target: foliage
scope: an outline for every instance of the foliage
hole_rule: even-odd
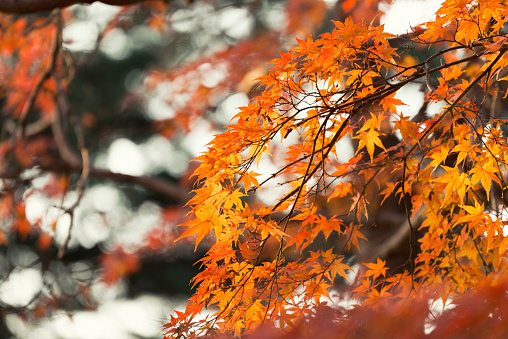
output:
[[[173,298],[167,312],[192,293],[188,282],[199,268],[191,264],[199,258],[208,245],[205,241],[194,254],[192,241],[173,242],[184,231],[175,225],[186,221],[187,210],[182,208],[194,182],[189,177],[196,165],[187,161],[196,156],[193,144],[204,135],[219,132],[230,114],[227,103],[234,92],[245,101],[255,92],[253,79],[267,72],[266,63],[281,50],[293,45],[294,37],[316,34],[330,18],[340,19],[344,16],[339,5],[329,5],[320,0],[244,2],[216,1],[169,1],[105,0],[107,4],[132,6],[113,7],[100,4],[68,6],[77,0],[40,1],[24,0],[14,3],[0,1],[0,12],[28,15],[0,14],[0,179],[0,337],[39,335],[38,330],[69,315],[78,323],[79,314],[90,313],[115,300],[136,299],[149,293],[162,298]],[[117,144],[130,145],[132,152],[122,157],[133,159],[137,150],[142,150],[144,172],[125,172],[109,165]],[[22,289],[19,282],[25,276],[31,276],[30,288]],[[241,23],[241,33],[230,22]],[[157,318],[152,323],[161,325],[165,321]],[[53,331],[51,337],[63,336]]]
[[[491,338],[504,338],[506,331],[506,281],[501,279],[495,282],[488,281],[474,289],[474,293],[467,295],[460,295],[453,301],[453,309],[449,304],[448,309],[443,311],[442,304],[436,303],[429,309],[428,299],[436,298],[434,294],[426,294],[411,303],[395,303],[391,300],[386,299],[382,300],[374,307],[367,305],[358,306],[349,310],[342,307],[329,307],[322,305],[316,307],[315,313],[288,330],[287,334],[282,335],[271,329],[263,327],[246,337],[283,338],[310,338],[314,337],[327,338],[356,338],[388,336],[395,338],[475,338],[482,335]]]
[[[209,236],[214,242],[201,262],[202,271],[192,280],[198,290],[189,300],[185,312],[178,312],[166,326],[167,336],[184,337],[222,333],[249,334],[261,325],[292,331],[314,331],[312,323],[296,325],[298,321],[313,314],[333,299],[330,295],[334,285],[344,279],[350,286],[348,294],[362,304],[380,307],[387,300],[398,302],[428,297],[423,291],[439,289],[432,298],[446,300],[504,274],[508,241],[503,231],[507,222],[504,210],[505,168],[507,141],[502,129],[504,118],[500,102],[506,95],[506,4],[502,1],[445,1],[433,20],[414,28],[413,32],[401,37],[384,32],[383,27],[347,18],[344,22],[334,21],[335,29],[315,39],[298,40],[298,45],[271,62],[270,74],[260,77],[262,93],[240,110],[226,132],[216,136],[202,155],[196,159],[202,162],[196,172],[198,186],[188,204],[192,209],[193,219],[185,223],[186,230],[180,238],[195,237],[196,245]],[[362,253],[368,230],[364,231],[374,209],[382,207],[388,200],[404,210],[409,253],[400,267],[388,267],[381,258],[353,270],[349,259],[352,253]],[[404,99],[395,96],[403,89],[416,82],[425,94],[424,109],[412,120],[404,113]],[[272,182],[280,186],[275,201],[266,204],[252,198]],[[355,144],[355,156],[342,162],[338,142],[349,137]],[[256,168],[268,156],[277,169],[262,176]],[[417,61],[411,52],[420,51],[426,55]],[[211,310],[212,316],[199,317],[203,309]],[[356,272],[355,281],[348,281],[351,270]],[[331,321],[341,319],[340,315],[331,317]]]

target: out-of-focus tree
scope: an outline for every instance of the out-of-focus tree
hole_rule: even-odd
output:
[[[189,297],[191,292],[189,282],[199,268],[191,266],[214,241],[205,241],[195,253],[193,241],[174,242],[183,231],[175,226],[186,221],[188,209],[183,208],[195,183],[189,177],[197,165],[188,161],[199,155],[203,144],[224,128],[236,111],[262,90],[254,79],[267,74],[271,66],[267,62],[295,45],[295,37],[316,36],[333,28],[330,20],[343,20],[351,13],[357,20],[376,21],[377,3],[370,1],[335,1],[308,0],[282,1],[160,1],[113,0],[104,2],[56,0],[45,1],[0,1],[0,180],[0,306],[2,317],[0,337],[8,337],[22,321],[31,332],[35,323],[50,322],[57,315],[97,309],[108,299],[136,298],[148,293],[164,297]]]

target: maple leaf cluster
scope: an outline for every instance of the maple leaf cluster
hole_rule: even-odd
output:
[[[214,242],[201,262],[202,271],[193,279],[197,291],[188,301],[186,312],[178,312],[166,326],[168,337],[191,337],[216,334],[248,335],[261,326],[302,334],[313,332],[319,325],[301,321],[315,314],[324,304],[333,305],[336,300],[329,294],[343,284],[339,299],[348,297],[375,310],[388,300],[393,303],[427,300],[418,313],[429,315],[428,301],[440,299],[444,301],[488,283],[495,287],[494,277],[504,277],[508,244],[504,229],[507,223],[504,200],[507,142],[503,129],[505,114],[500,103],[506,96],[507,34],[504,30],[508,6],[502,1],[445,1],[433,19],[399,38],[384,31],[384,27],[348,18],[343,22],[334,21],[335,29],[314,39],[298,40],[298,45],[271,62],[270,74],[260,77],[262,92],[236,115],[236,122],[209,144],[207,151],[196,159],[202,163],[196,171],[198,186],[188,204],[192,209],[193,219],[185,223],[186,230],[180,238],[194,237],[196,245],[208,237]],[[373,259],[361,254],[368,245],[373,213],[389,202],[401,208],[404,221],[398,231],[408,254],[400,265],[389,268],[382,259],[353,268],[354,258]],[[425,104],[412,120],[404,111],[404,99],[398,96],[402,89],[413,84],[419,85]],[[277,198],[268,203],[255,199],[257,192],[270,189],[270,182],[278,183]],[[356,155],[344,160],[338,142],[350,140]],[[277,170],[265,174],[258,173],[267,158]],[[199,317],[204,309],[212,311],[212,316]],[[330,321],[340,321],[343,317],[339,312]],[[421,55],[417,60],[410,55],[416,51]],[[437,290],[431,297],[423,292]],[[356,274],[353,281],[347,275],[352,272]]]

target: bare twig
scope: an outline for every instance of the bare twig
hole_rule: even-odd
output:
[[[63,92],[58,79],[56,79],[57,96],[59,109],[59,114],[54,114],[63,117],[67,115],[73,127],[78,140],[78,145],[81,155],[81,162],[78,158],[78,162],[82,163],[82,169],[80,177],[77,184],[78,197],[72,206],[64,210],[71,217],[70,225],[67,236],[64,242],[61,246],[57,255],[58,259],[61,259],[67,249],[69,243],[74,222],[74,211],[79,204],[84,194],[85,184],[88,178],[90,170],[90,161],[89,152],[86,146],[83,130],[78,120],[70,109],[66,98]],[[67,146],[64,148],[72,154],[73,160],[76,161],[77,156],[75,156],[71,149]],[[61,142],[66,145],[67,145],[65,138],[62,138]],[[61,137],[63,137],[63,133],[61,133]]]

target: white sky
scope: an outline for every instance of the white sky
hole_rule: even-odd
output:
[[[390,7],[385,4],[381,4],[380,9],[386,13],[380,20],[382,24],[385,24],[385,31],[395,34],[403,34],[411,31],[410,28],[426,21],[430,21],[434,16],[434,14],[444,0],[395,0]]]

